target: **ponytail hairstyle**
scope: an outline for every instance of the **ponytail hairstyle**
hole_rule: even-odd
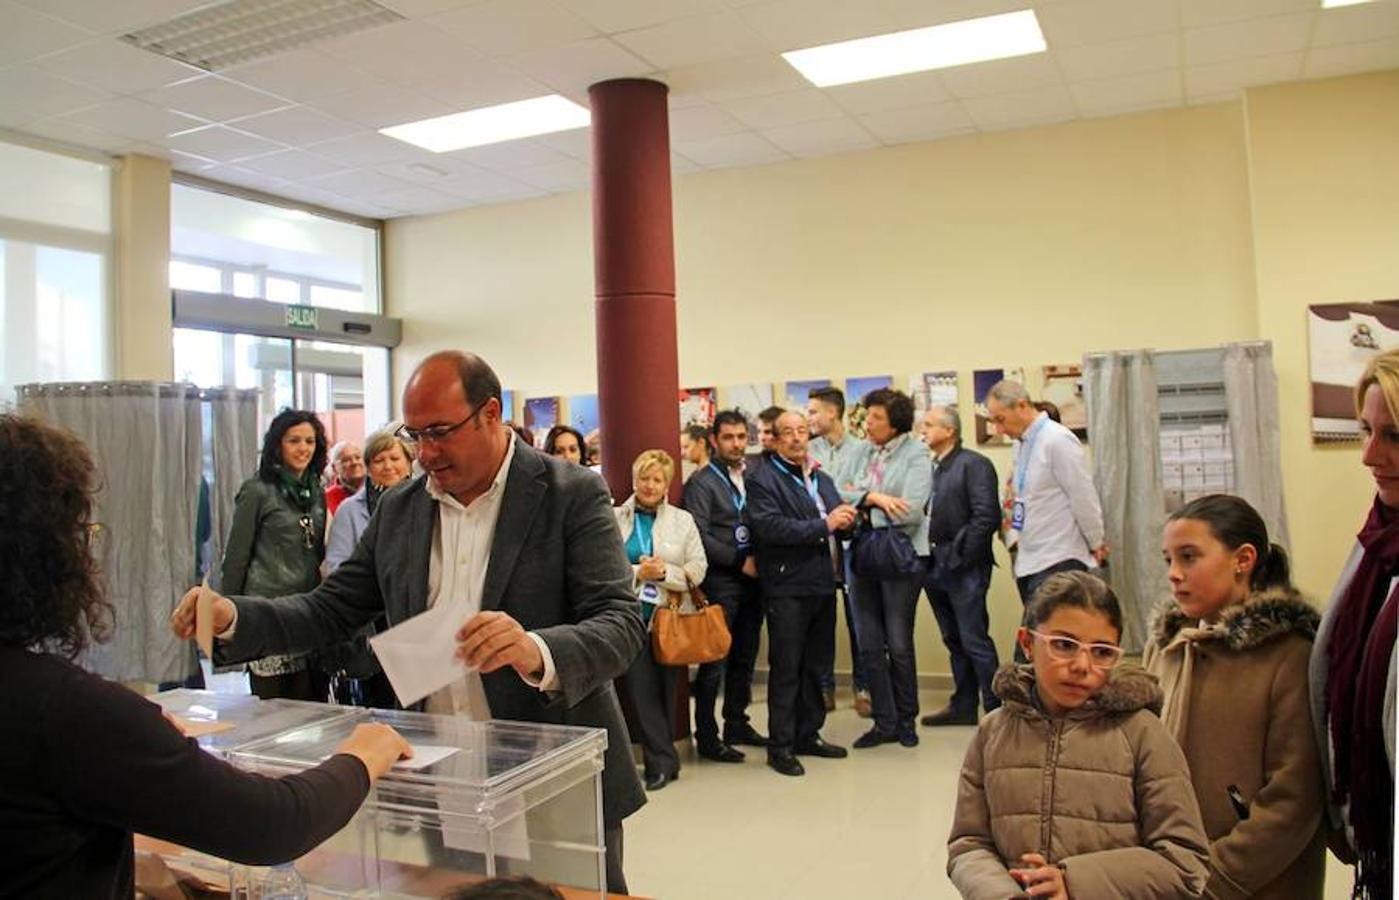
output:
[[[1269,541],[1266,525],[1257,511],[1246,501],[1236,496],[1224,494],[1210,494],[1190,502],[1169,517],[1169,521],[1193,520],[1205,523],[1215,538],[1232,551],[1246,544],[1253,546],[1257,555],[1257,560],[1250,574],[1250,589],[1257,592],[1277,587],[1292,590],[1288,555],[1280,545]]]

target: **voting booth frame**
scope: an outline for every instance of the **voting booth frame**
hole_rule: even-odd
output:
[[[377,782],[353,819],[337,834],[293,863],[310,897],[438,897],[490,877],[524,875],[569,888],[568,897],[603,897],[606,881],[601,781],[607,738],[604,730],[378,710],[180,689],[151,697],[180,722],[205,750],[246,771],[275,776],[302,772],[329,757],[358,724],[375,721],[392,726],[415,748],[415,759],[402,762]],[[271,869],[234,864],[185,848],[137,838],[137,850],[156,855],[177,880],[200,883],[236,898],[257,898]]]

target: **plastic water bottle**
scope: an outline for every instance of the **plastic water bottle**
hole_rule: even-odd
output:
[[[308,900],[307,886],[292,863],[285,863],[272,868],[262,880],[260,896],[261,900]]]

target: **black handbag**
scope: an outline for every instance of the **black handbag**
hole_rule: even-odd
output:
[[[852,569],[856,575],[883,580],[903,580],[919,575],[922,571],[922,566],[909,537],[895,526],[870,527],[866,526],[858,532],[852,542]]]

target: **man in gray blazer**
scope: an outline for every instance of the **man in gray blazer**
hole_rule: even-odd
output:
[[[275,653],[306,651],[342,642],[382,614],[392,627],[442,601],[463,607],[458,653],[474,673],[427,699],[429,712],[470,711],[474,716],[606,728],[608,737],[603,784],[608,890],[626,893],[622,867],[622,820],[645,803],[612,680],[622,674],[648,641],[631,588],[632,577],[603,482],[587,469],[554,460],[524,445],[502,423],[499,379],[485,362],[474,355],[448,352],[432,355],[415,370],[404,391],[404,434],[417,444],[425,474],[384,494],[353,555],[310,593],[278,598],[217,597],[213,606],[219,663],[244,661]],[[196,590],[185,596],[172,616],[172,629],[182,638],[193,635]]]

